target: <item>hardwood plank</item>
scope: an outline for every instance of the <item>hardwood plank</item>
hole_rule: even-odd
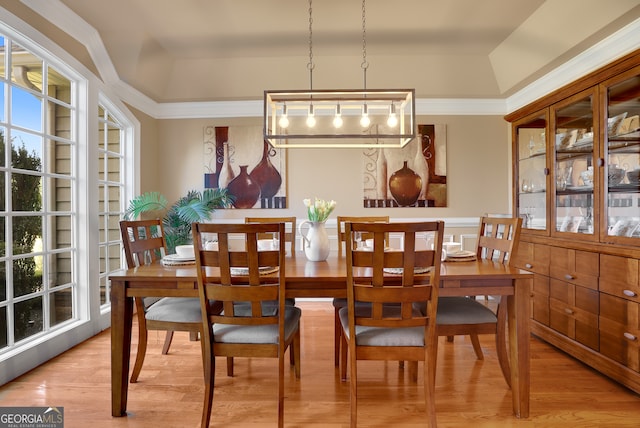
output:
[[[485,427],[636,426],[640,416],[640,396],[625,388],[535,337],[531,337],[531,413],[528,419],[520,420],[512,416],[511,394],[502,378],[492,336],[480,336],[486,360],[477,361],[468,338],[457,337],[452,344],[440,339],[436,386],[437,418],[440,427]],[[111,418],[110,363],[110,331],[107,330],[0,388],[1,406],[64,406],[66,427],[199,427],[202,405],[203,384],[199,342],[190,342],[187,333],[176,333],[170,353],[164,356],[160,353],[164,338],[161,333],[151,332],[148,353],[138,384],[129,385],[128,417]],[[340,382],[339,375],[333,364],[333,308],[330,302],[300,302],[303,311],[302,330],[302,378],[297,382],[291,367],[285,375],[285,425],[291,427],[343,427],[349,424],[348,382]],[[277,385],[276,362],[271,359],[239,359],[235,360],[235,377],[228,379],[224,360],[219,358],[216,370],[216,392],[211,426],[252,428],[273,427],[277,420],[277,405],[275,396]],[[425,425],[423,387],[410,381],[408,368],[401,369],[396,362],[364,362],[359,365],[359,417],[362,427],[421,427]],[[135,358],[136,325],[134,321],[132,358]]]

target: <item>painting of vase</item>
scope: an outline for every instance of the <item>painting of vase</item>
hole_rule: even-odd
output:
[[[204,131],[204,188],[226,188],[236,201],[233,208],[237,209],[246,208],[287,208],[286,181],[286,151],[273,148],[263,138],[261,126],[205,126]]]
[[[435,125],[418,125],[418,131],[415,139],[401,149],[385,148],[375,148],[363,150],[363,207],[368,208],[414,207],[447,207],[447,182],[446,125],[442,124]]]

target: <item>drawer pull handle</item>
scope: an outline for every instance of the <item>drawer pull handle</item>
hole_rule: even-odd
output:
[[[572,309],[566,308],[564,310],[566,314],[572,315],[574,313]]]
[[[529,263],[526,263],[525,266],[528,270],[529,269],[533,268],[533,265]]]
[[[634,341],[637,339],[635,335],[634,335],[630,333],[626,332],[623,334],[625,338],[629,340]]]
[[[624,291],[623,289],[623,294],[628,297],[637,297],[637,295],[634,291],[625,289]]]
[[[565,277],[566,280],[573,280],[574,278],[574,276],[570,274],[566,274]]]

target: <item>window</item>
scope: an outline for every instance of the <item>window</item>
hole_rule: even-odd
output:
[[[74,98],[74,83],[59,70],[10,38],[0,34],[0,354],[20,344],[42,335],[76,318],[77,287],[75,260],[77,250],[75,242],[77,218],[74,199],[76,182],[75,167],[77,152],[76,132],[73,125],[77,122],[77,107]]]
[[[98,188],[99,218],[100,290],[100,305],[109,304],[109,291],[108,274],[122,267],[123,250],[119,227],[119,221],[122,217],[125,191],[124,186],[124,153],[125,129],[105,105],[101,104],[99,108],[98,151]]]

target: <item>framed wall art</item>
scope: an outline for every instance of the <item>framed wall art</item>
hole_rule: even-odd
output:
[[[414,140],[401,149],[376,148],[363,150],[363,203],[365,208],[414,207],[447,207],[446,152],[446,125],[418,125],[418,134]]]
[[[235,126],[231,127],[223,126],[205,126],[204,131],[204,188],[226,188],[234,198],[234,208],[240,209],[247,208],[286,208],[287,204],[286,187],[286,151],[273,148],[263,139],[262,126]]]

